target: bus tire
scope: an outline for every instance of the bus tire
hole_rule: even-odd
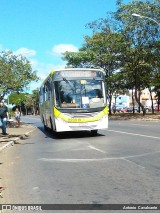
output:
[[[48,131],[48,129],[46,125],[44,123],[44,130],[47,131]]]
[[[48,131],[48,127],[45,125],[44,118],[43,119],[44,131]]]
[[[50,117],[50,121],[51,131],[53,131],[52,119]]]
[[[96,136],[98,132],[98,130],[91,130],[91,134],[92,136]]]

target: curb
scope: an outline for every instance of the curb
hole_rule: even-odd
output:
[[[13,146],[14,145],[14,141],[11,141],[9,142],[0,148],[0,152],[9,147],[9,146]]]
[[[14,139],[13,139],[5,144],[5,145],[0,148],[0,152],[9,147],[15,145],[13,144],[17,144],[17,141],[20,139],[22,139],[29,136],[29,134],[33,132],[35,129],[30,131],[26,133],[25,133],[22,135],[21,135],[18,137]]]

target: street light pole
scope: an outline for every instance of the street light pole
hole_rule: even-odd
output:
[[[160,26],[160,23],[153,19],[149,17],[138,14],[134,13],[132,13],[132,16],[135,16],[141,18],[145,18],[150,20],[154,22]]]

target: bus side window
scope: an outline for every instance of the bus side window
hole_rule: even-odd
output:
[[[50,96],[51,90],[50,81],[48,79],[47,84],[47,99],[50,100]]]
[[[48,89],[46,85],[45,84],[46,89],[45,87],[45,101],[49,100],[48,99]]]
[[[42,88],[40,88],[39,93],[39,102],[42,103],[43,103],[43,92]]]
[[[50,84],[49,80],[45,83],[44,88],[44,101],[50,100]]]
[[[45,85],[42,89],[43,101],[44,103],[45,101]]]
[[[46,85],[44,85],[43,90],[43,101],[44,103],[47,99],[47,90]]]

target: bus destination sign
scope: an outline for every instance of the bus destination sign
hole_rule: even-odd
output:
[[[63,78],[95,78],[97,77],[102,78],[103,73],[100,71],[84,70],[86,71],[80,70],[75,71],[71,70],[65,70],[63,71],[64,70],[57,72],[54,73],[54,79]]]

